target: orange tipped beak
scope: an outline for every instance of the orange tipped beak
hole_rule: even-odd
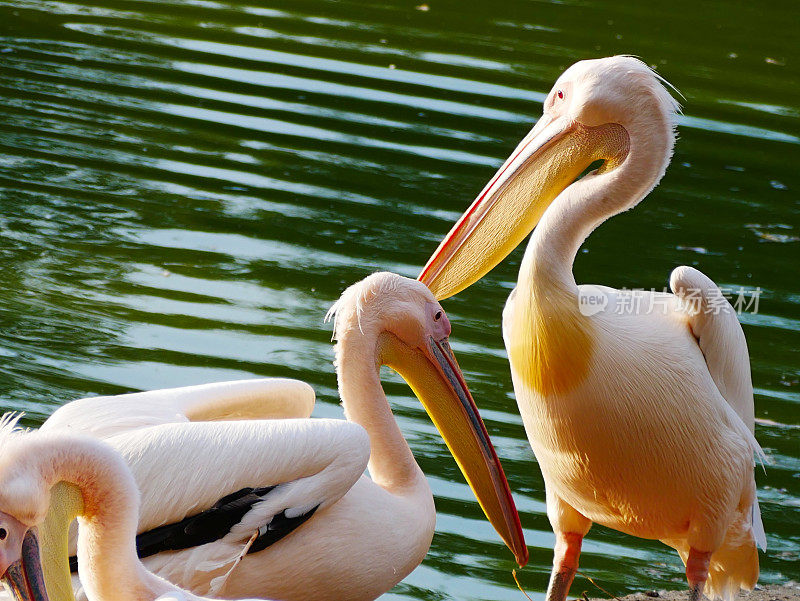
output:
[[[518,513],[505,475],[493,445],[446,337],[440,340],[430,337],[423,347],[410,348],[393,336],[387,335],[382,353],[384,362],[403,376],[421,402],[445,441],[490,522],[514,555],[518,564],[523,567],[528,561],[528,553]]]
[[[447,339],[436,341],[431,338],[430,343],[431,357],[451,386],[460,403],[443,406],[425,407],[444,439],[487,517],[514,555],[519,566],[525,566],[529,557],[519,516],[503,468]]]
[[[606,169],[627,156],[629,142],[627,133],[622,126],[613,123],[595,127],[587,127],[563,117],[554,118],[545,114],[525,137],[450,231],[426,264],[418,279],[428,286],[438,300],[447,298],[466,288],[481,278],[513,251],[534,228],[551,202],[596,160],[604,160]]]

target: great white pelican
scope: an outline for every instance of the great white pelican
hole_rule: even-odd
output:
[[[753,476],[754,454],[762,453],[754,437],[753,397],[747,345],[736,315],[718,287],[698,270],[685,266],[674,269],[670,282],[672,293],[630,293],[602,286],[576,285],[571,266],[582,243],[596,227],[611,216],[634,207],[660,181],[672,156],[677,105],[659,76],[634,57],[620,56],[577,62],[560,76],[544,102],[544,113],[441,243],[418,278],[441,300],[459,292],[485,275],[533,231],[513,290],[503,311],[503,330],[517,402],[545,482],[548,515],[556,536],[554,564],[547,592],[547,601],[564,601],[577,568],[582,540],[593,522],[642,538],[658,539],[679,551],[694,600],[701,594],[729,599],[740,589],[753,589],[759,573],[757,547],[766,545]],[[600,166],[581,177],[597,161]]]
[[[102,438],[123,455],[143,496],[138,526],[140,552],[146,548],[145,566],[156,574],[193,593],[232,598],[267,596],[287,600],[372,600],[390,589],[422,562],[434,533],[435,511],[430,488],[395,421],[380,382],[380,365],[389,365],[407,380],[441,433],[490,520],[522,566],[528,557],[518,516],[502,468],[449,345],[450,323],[438,302],[422,283],[388,273],[377,273],[347,289],[329,313],[335,318],[336,364],[341,399],[348,420],[308,419],[313,403],[313,390],[297,381],[255,380],[78,400],[58,409],[33,437],[77,432]],[[49,489],[62,480],[80,486],[72,476],[53,470],[42,485],[4,451],[0,453],[0,473],[20,476],[15,486],[0,486],[0,527],[14,535],[0,546],[22,541],[26,530],[43,521],[47,509],[94,503],[86,491],[75,501],[76,487],[60,487],[51,503]],[[44,553],[44,574],[55,601],[72,600],[65,527],[71,516],[60,516],[61,529],[47,528],[50,552]],[[100,563],[82,559],[78,542],[80,575],[89,601],[124,600],[116,574],[116,556],[110,551]],[[0,574],[18,559],[8,555],[0,565]],[[16,490],[35,490],[38,495],[18,499]],[[95,573],[90,586],[83,576],[84,568]],[[106,504],[116,499],[104,493]],[[372,478],[361,476],[367,467]]]

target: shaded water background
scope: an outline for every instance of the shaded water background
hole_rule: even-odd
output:
[[[325,311],[345,286],[380,268],[415,277],[436,244],[541,112],[541,101],[560,72],[577,59],[631,52],[658,68],[687,97],[675,157],[660,187],[635,210],[612,220],[590,237],[575,266],[578,282],[661,289],[675,265],[696,265],[726,288],[761,289],[759,312],[741,315],[750,347],[756,398],[757,436],[773,462],[757,479],[770,548],[762,558],[763,582],[800,580],[800,290],[797,273],[800,256],[800,56],[797,3],[673,2],[667,9],[632,1],[377,2],[271,1],[88,1],[0,0],[0,402],[3,410],[23,410],[33,426],[71,398],[257,376],[292,376],[308,381],[318,392],[317,416],[340,416]],[[517,273],[519,251],[481,282],[445,304],[454,325],[453,345],[503,461],[520,509],[532,557],[520,580],[535,595],[545,589],[554,540],[544,513],[544,487],[517,414],[501,338],[500,311]],[[430,421],[402,381],[386,373],[386,389],[403,430],[432,485],[439,514],[436,539],[424,563],[385,599],[521,599],[509,574],[513,561],[483,517]],[[584,547],[581,570],[612,593],[684,586],[678,556],[661,545],[594,527]],[[603,595],[581,576],[572,591]]]

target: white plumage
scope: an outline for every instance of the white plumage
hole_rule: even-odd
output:
[[[369,439],[362,427],[342,420],[308,419],[314,404],[314,389],[302,382],[278,378],[227,382],[114,396],[79,399],[59,408],[42,426],[42,432],[86,433],[103,439],[123,455],[136,479],[142,498],[138,531],[143,532],[206,510],[221,498],[249,486],[281,486],[269,494],[270,500],[254,507],[224,539],[195,548],[161,553],[144,559],[145,567],[178,585],[202,595],[250,596],[273,590],[289,599],[323,587],[336,566],[337,534],[348,527],[348,512],[335,511],[326,516],[326,510],[340,500],[364,474],[369,458]],[[320,541],[303,550],[301,541],[241,557],[253,533],[280,512],[300,515],[319,505],[313,526]],[[72,530],[70,553],[75,553],[76,530]],[[301,572],[306,570],[313,575],[303,578]]]

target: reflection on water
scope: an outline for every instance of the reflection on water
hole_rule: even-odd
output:
[[[639,55],[659,69],[686,96],[675,158],[661,186],[634,211],[615,218],[591,236],[576,264],[576,279],[619,287],[662,288],[675,265],[698,265],[722,286],[762,290],[759,314],[742,316],[750,347],[756,392],[757,436],[773,462],[757,480],[771,550],[762,560],[764,582],[800,578],[800,370],[800,294],[797,289],[800,133],[800,75],[790,5],[765,7],[676,3],[664,8],[631,2],[508,2],[466,6],[453,0],[418,3],[303,0],[246,2],[115,0],[109,2],[0,0],[0,331],[3,409],[24,410],[35,425],[70,398],[252,376],[290,376],[307,380],[318,392],[317,416],[340,416],[325,311],[346,285],[379,268],[414,276],[451,224],[535,120],[552,81],[575,59],[625,52]],[[515,491],[532,557],[520,580],[535,596],[546,588],[553,539],[544,511],[543,485],[516,411],[500,331],[500,312],[519,265],[519,251],[481,282],[445,304],[454,325],[453,343]],[[438,435],[402,381],[386,372],[386,388],[400,424],[432,484],[439,514],[436,538],[425,563],[386,599],[520,599],[509,573],[514,562],[484,518]],[[684,586],[680,561],[664,546],[595,527],[585,545],[581,570],[612,592]],[[600,593],[579,577],[572,592]]]

